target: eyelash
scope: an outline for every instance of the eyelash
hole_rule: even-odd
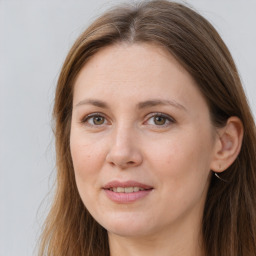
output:
[[[81,123],[85,124],[85,122],[88,126],[95,127],[100,126],[102,125],[91,124],[90,125],[89,120],[97,117],[104,118],[104,122],[106,121],[106,117],[101,113],[91,113],[93,114],[86,115],[81,121]]]
[[[100,113],[93,113],[84,117],[81,121],[82,124],[85,124],[92,127],[98,127],[98,128],[105,124],[105,123],[107,120],[107,119],[104,114]],[[147,121],[148,123],[150,119],[160,117],[160,118],[164,118],[164,124],[156,125],[158,124],[150,124],[151,126],[155,126],[159,128],[166,127],[176,122],[175,119],[168,115],[161,113],[150,113],[147,118],[145,122],[143,122],[144,125]],[[89,121],[92,120],[93,122],[93,118],[97,118],[98,117],[102,118],[104,119],[104,123],[98,125],[94,123],[95,124],[90,124]]]
[[[149,117],[149,119],[148,117],[146,121],[147,123],[150,119],[158,117],[163,118],[164,118],[165,121],[164,124],[161,125],[153,124],[152,125],[160,128],[170,126],[168,125],[172,124],[176,122],[171,116],[161,113],[151,113]]]

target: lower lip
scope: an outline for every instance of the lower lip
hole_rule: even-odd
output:
[[[145,197],[151,192],[152,192],[152,189],[148,190],[144,190],[136,192],[128,193],[118,193],[111,190],[105,189],[104,190],[108,198],[113,201],[117,203],[131,203],[141,199]]]

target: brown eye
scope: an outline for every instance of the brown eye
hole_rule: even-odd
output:
[[[145,123],[146,124],[160,128],[168,127],[176,122],[172,117],[166,114],[162,113],[150,113],[151,117],[149,117]]]
[[[99,114],[95,113],[96,114],[91,114],[85,117],[82,121],[82,123],[87,124],[90,126],[100,126],[106,124],[106,118],[103,116]]]
[[[154,123],[157,125],[164,125],[166,123],[167,119],[165,117],[161,116],[155,116],[154,119]]]
[[[96,125],[100,125],[104,124],[105,120],[105,118],[101,116],[96,116],[92,118],[93,124]]]

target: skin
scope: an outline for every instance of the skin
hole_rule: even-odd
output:
[[[111,255],[127,255],[199,256],[204,254],[201,245],[201,220],[210,177],[212,170],[219,166],[217,154],[222,146],[220,139],[210,120],[210,114],[205,100],[199,91],[193,79],[171,55],[159,47],[148,44],[118,44],[101,50],[89,60],[80,72],[75,83],[74,90],[73,107],[71,127],[70,144],[77,186],[81,197],[85,205],[94,218],[108,231]],[[147,196],[131,203],[117,203],[110,200],[102,188],[106,184],[112,180],[124,181],[131,180],[150,185],[153,189]],[[151,100],[163,101],[162,103],[148,104]],[[165,116],[159,119],[154,118],[162,112]]]

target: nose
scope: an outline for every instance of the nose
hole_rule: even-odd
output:
[[[114,135],[111,140],[110,143],[110,147],[106,157],[106,161],[113,166],[115,166],[121,169],[125,169],[138,166],[142,164],[143,158],[139,143],[136,134],[130,129],[119,129]]]

